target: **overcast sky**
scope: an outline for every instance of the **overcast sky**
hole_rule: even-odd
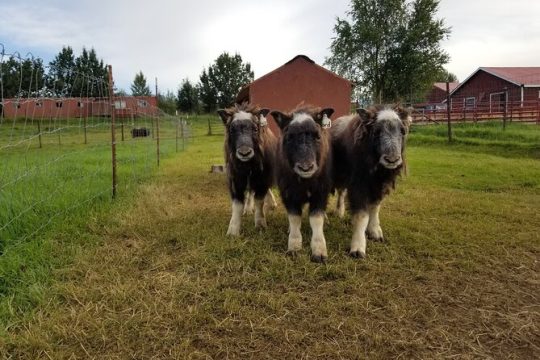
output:
[[[135,0],[84,0],[78,1],[56,0],[0,0],[0,40],[7,53],[17,51],[24,55],[29,51],[48,62],[66,45],[72,46],[77,55],[83,46],[95,48],[99,58],[112,65],[117,86],[128,91],[136,72],[143,71],[153,88],[154,78],[158,78],[160,92],[169,89],[175,91],[184,77],[196,83],[202,70],[213,62],[222,52],[239,53],[245,61],[250,62],[257,78],[279,66],[298,54],[305,54],[321,65],[328,54],[336,17],[344,17],[349,5],[349,0],[250,0],[147,1]],[[480,66],[540,66],[540,0],[441,0],[439,15],[452,29],[451,37],[442,44],[451,57],[447,69],[463,80]]]

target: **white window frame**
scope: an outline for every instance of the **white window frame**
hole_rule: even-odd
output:
[[[504,96],[505,92],[496,92],[494,93],[490,93],[490,113],[492,113],[492,96],[495,95],[499,95],[503,94]]]
[[[463,109],[467,110],[471,109],[475,109],[476,105],[476,97],[465,97],[463,103]],[[472,107],[469,107],[467,104],[468,101],[472,99],[473,101]]]
[[[126,107],[126,101],[124,100],[115,100],[115,104],[114,102],[115,109],[125,109]]]
[[[137,106],[140,107],[144,108],[148,107],[148,102],[145,100],[138,99],[137,102]]]
[[[80,108],[84,108],[84,103],[82,101],[78,101],[77,105],[79,109]]]
[[[56,108],[62,108],[63,106],[63,102],[61,101],[56,101]]]

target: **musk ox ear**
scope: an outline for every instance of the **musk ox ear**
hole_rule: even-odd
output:
[[[274,118],[278,125],[282,130],[289,125],[289,124],[292,120],[292,117],[279,111],[272,111],[271,114],[273,118]]]
[[[227,125],[232,116],[233,115],[226,110],[224,109],[220,109],[216,111],[220,117],[225,125]]]
[[[334,113],[334,109],[332,108],[325,108],[319,112],[316,116],[314,120],[322,127],[325,128],[330,128],[331,126],[331,122],[330,118],[333,113]]]
[[[373,117],[373,113],[369,110],[362,108],[358,108],[356,111],[358,115],[359,115],[362,120],[368,120]]]
[[[259,116],[263,115],[261,116],[266,117],[270,111],[270,110],[266,108],[262,108],[259,113]]]

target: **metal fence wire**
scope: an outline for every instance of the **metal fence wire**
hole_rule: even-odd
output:
[[[50,67],[30,54],[24,57],[17,53],[8,53],[0,46],[0,254],[14,250],[27,239],[37,235],[53,223],[60,221],[75,212],[84,212],[102,202],[110,201],[111,197],[131,191],[135,185],[148,178],[159,164],[160,160],[184,149],[191,135],[188,121],[184,118],[165,114],[157,106],[156,97],[115,96],[113,92],[112,67],[105,68],[102,74],[94,74]]]

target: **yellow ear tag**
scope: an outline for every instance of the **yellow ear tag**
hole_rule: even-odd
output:
[[[259,123],[261,127],[264,127],[268,125],[266,118],[261,114],[259,118]]]
[[[326,114],[324,114],[322,120],[322,128],[329,129],[327,128],[331,128],[331,121]]]

